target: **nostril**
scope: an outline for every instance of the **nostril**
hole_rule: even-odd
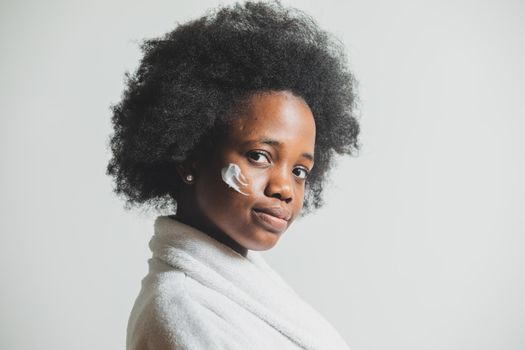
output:
[[[290,203],[292,201],[292,197],[283,198],[283,195],[280,193],[276,193],[271,196],[279,199],[282,200],[283,200],[287,203]]]
[[[267,185],[264,192],[268,197],[277,198],[282,201],[286,201],[287,203],[291,201],[293,196],[293,189],[291,184],[286,182],[286,180],[282,177],[276,177],[271,179]]]

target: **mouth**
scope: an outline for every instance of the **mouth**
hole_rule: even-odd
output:
[[[288,222],[290,219],[290,215],[289,211],[279,208],[252,208],[252,213],[257,222],[264,228],[272,232],[277,233],[281,233],[285,231],[288,226]]]

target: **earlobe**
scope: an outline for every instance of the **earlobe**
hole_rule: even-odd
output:
[[[196,166],[195,162],[189,161],[185,162],[179,163],[176,166],[176,168],[177,172],[183,182],[189,185],[191,185],[195,182],[196,174]]]

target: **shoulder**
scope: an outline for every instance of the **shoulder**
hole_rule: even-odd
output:
[[[203,313],[203,308],[188,291],[187,284],[188,278],[184,272],[176,270],[168,271],[158,271],[145,277],[142,283],[142,290],[137,298],[129,319],[127,333],[127,350],[145,350],[143,349],[170,350],[185,348],[211,348],[213,339],[207,339],[209,325],[205,323],[206,317]]]

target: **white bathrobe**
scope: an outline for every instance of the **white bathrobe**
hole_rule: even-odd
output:
[[[159,216],[155,222],[155,233],[150,242],[153,257],[149,261],[149,273],[142,281],[142,288],[136,300],[129,319],[127,334],[127,350],[180,350],[221,349],[244,350],[305,349],[339,350],[348,348],[340,335],[323,317],[304,302],[267,264],[259,252],[249,251],[245,257],[200,231],[166,216]]]

